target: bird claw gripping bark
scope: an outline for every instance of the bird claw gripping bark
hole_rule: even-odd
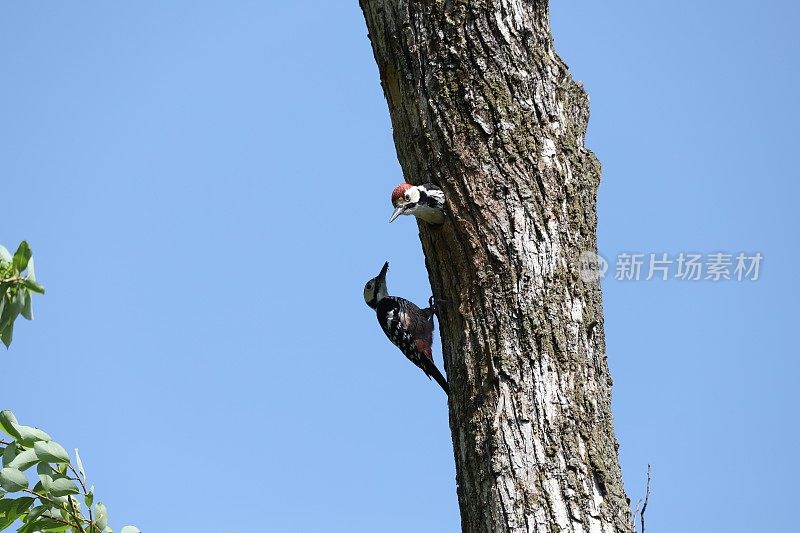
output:
[[[445,303],[449,301],[441,298],[437,298],[432,295],[428,301],[428,308],[430,309],[431,315],[435,315],[439,318],[437,303]]]

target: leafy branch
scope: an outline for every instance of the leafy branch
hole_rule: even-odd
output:
[[[33,533],[37,532],[58,533],[69,531],[73,533],[95,533],[114,532],[108,525],[108,511],[102,503],[94,503],[94,489],[88,485],[82,461],[76,448],[74,465],[68,452],[45,432],[36,428],[19,424],[12,411],[0,411],[0,429],[13,440],[0,440],[2,447],[2,469],[0,473],[0,531],[5,530],[17,521],[22,523],[17,533]],[[33,487],[26,471],[35,466],[37,479]],[[133,526],[125,526],[120,533],[140,533],[139,529]],[[79,500],[79,496],[83,497],[86,511]]]
[[[31,293],[44,294],[45,290],[36,280],[32,252],[27,242],[22,240],[13,257],[6,248],[0,245],[0,339],[8,349],[12,341],[14,322],[20,314],[29,321],[33,319]]]
[[[21,521],[17,533],[114,533],[108,525],[108,511],[102,503],[94,503],[94,486],[88,486],[83,464],[76,448],[74,465],[68,452],[45,432],[35,427],[20,425],[11,411],[0,411],[0,430],[12,439],[0,438],[0,532]],[[8,349],[12,341],[14,321],[21,315],[28,320],[32,320],[31,293],[44,294],[45,290],[36,280],[31,249],[24,240],[12,256],[5,247],[0,246],[0,339]],[[139,529],[133,526],[124,526],[119,533],[140,533]],[[35,484],[31,487],[28,471],[36,465]],[[83,504],[79,501],[82,495]]]

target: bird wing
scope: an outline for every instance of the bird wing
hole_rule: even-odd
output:
[[[394,343],[409,360],[422,370],[429,378],[433,377],[445,392],[449,392],[446,379],[437,368],[433,360],[431,347],[432,343],[433,319],[430,310],[422,310],[410,301],[402,298],[389,296],[382,299],[378,303],[376,309],[378,320],[387,337]]]
[[[432,208],[443,208],[445,201],[445,196],[443,191],[437,186],[431,183],[426,183],[421,186],[422,188],[421,192],[422,194],[419,203],[426,205]]]
[[[418,322],[415,316],[419,313],[419,308],[411,302],[402,298],[389,296],[380,300],[376,308],[377,317],[382,329],[389,339],[417,366],[424,370],[420,356],[425,355],[418,350],[415,335]]]

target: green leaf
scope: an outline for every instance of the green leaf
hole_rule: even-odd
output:
[[[108,525],[108,517],[107,508],[103,504],[98,502],[95,507],[95,522],[97,526],[101,531],[105,529]]]
[[[86,477],[83,464],[81,458],[79,454],[79,450],[75,447],[75,454],[78,471],[83,479],[85,481],[86,481]]]
[[[12,316],[14,312],[14,300],[13,300],[10,292],[3,291],[0,296],[3,300],[3,306],[0,310],[0,331],[6,329],[14,320]]]
[[[27,270],[28,268],[28,273],[27,278],[33,281],[36,281],[36,278],[34,264],[34,259],[35,258],[31,257],[28,263]]]
[[[13,259],[10,253],[4,246],[0,245],[0,260],[4,261],[5,262],[10,263],[14,260]]]
[[[14,508],[17,504],[17,500],[7,499],[2,499],[0,502],[0,515],[7,514],[10,509]]]
[[[68,454],[62,446],[56,442],[52,441],[40,441],[34,443],[34,449],[38,457],[43,461],[50,463],[69,463],[70,459]]]
[[[52,486],[53,479],[59,476],[49,464],[41,461],[37,466],[37,470],[39,481],[34,489],[34,492],[44,491],[45,492],[49,492]]]
[[[30,506],[34,503],[35,499],[31,497],[22,497],[15,499],[8,499],[0,500],[0,530],[4,529],[16,521],[18,517],[27,511]]]
[[[15,269],[19,272],[21,272],[25,270],[32,255],[32,252],[27,242],[26,241],[22,241],[19,246],[13,257],[12,261]]]
[[[20,438],[20,434],[18,430],[19,425],[13,413],[9,410],[0,411],[0,429],[13,438],[19,440]]]
[[[4,514],[0,512],[0,531],[2,531],[9,527],[12,523],[13,524],[17,517]]]
[[[51,508],[47,505],[40,505],[35,507],[28,512],[27,516],[24,517],[24,520],[26,523],[35,520],[47,512]]]
[[[9,294],[3,294],[4,302],[2,310],[0,313],[0,331],[4,330],[9,324],[13,323],[17,313],[15,314],[16,311],[15,300],[12,300]]]
[[[0,514],[4,514],[8,513],[9,509],[13,508],[16,504],[16,500],[12,499],[4,499],[0,500]]]
[[[16,492],[28,488],[28,480],[24,473],[17,469],[7,467],[0,470],[0,486],[9,492]]]
[[[57,507],[61,508],[68,503],[68,496],[70,495],[60,496],[56,496],[52,494],[49,495],[50,500],[54,502],[57,506]]]
[[[2,466],[7,467],[12,460],[16,457],[18,453],[16,443],[12,443],[5,447],[3,451],[2,458]]]
[[[17,499],[17,511],[21,514],[25,512],[32,506],[35,501],[35,498],[26,496],[27,497],[22,497]]]
[[[141,533],[141,532],[137,527],[133,526],[124,526],[120,531],[120,533]]]
[[[93,490],[90,490],[84,497],[84,501],[87,507],[91,508],[92,505],[94,500],[94,495]]]
[[[0,333],[0,340],[6,347],[8,349],[13,340],[13,323],[9,323]]]
[[[24,288],[19,289],[19,293],[23,293],[23,307],[21,311],[21,315],[28,320],[33,320],[31,296],[29,291]]]
[[[19,425],[15,427],[19,433],[19,442],[25,446],[32,446],[39,441],[49,441],[53,439],[45,432],[37,428]]]
[[[21,288],[16,291],[16,294],[13,302],[14,312],[16,312],[18,317],[24,310],[25,306],[25,294],[29,292],[25,288]],[[13,318],[16,319],[16,316]]]
[[[60,533],[68,530],[69,526],[51,518],[43,517],[33,522],[27,523],[24,527],[19,529],[17,533],[37,533],[41,532],[52,533]]]
[[[39,462],[39,458],[34,450],[27,449],[18,454],[7,466],[9,468],[13,468],[22,471],[26,470],[32,466]]]
[[[28,278],[22,281],[22,286],[32,292],[40,294],[45,294],[45,288],[34,280]]]
[[[50,489],[46,492],[56,497],[66,496],[79,493],[78,488],[72,480],[68,478],[59,478],[53,480]]]
[[[44,473],[38,473],[39,481],[40,482],[36,484],[41,485],[41,489],[48,494],[51,490],[53,485],[53,479],[52,475]]]
[[[17,317],[22,311],[24,307],[24,296],[18,290],[12,302],[8,300],[6,295],[6,302],[0,315],[0,338],[7,348],[10,346],[13,336],[13,324]]]

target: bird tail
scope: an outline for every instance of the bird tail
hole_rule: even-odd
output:
[[[428,375],[434,379],[441,387],[449,397],[449,386],[447,380],[438,369],[435,365],[431,364],[428,370]]]

